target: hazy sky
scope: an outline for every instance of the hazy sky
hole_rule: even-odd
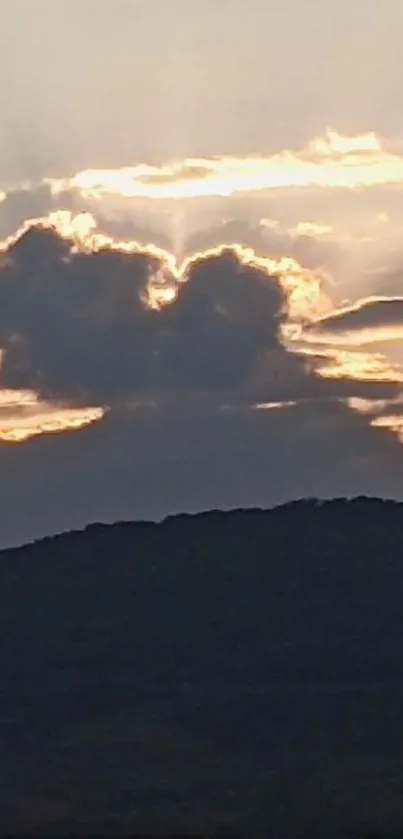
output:
[[[400,137],[403,129],[400,103],[401,83],[401,33],[403,25],[403,6],[394,0],[341,0],[330,5],[316,0],[154,0],[1,0],[0,78],[2,174],[18,178],[52,172],[57,174],[90,166],[129,163],[138,160],[163,162],[165,158],[222,153],[245,153],[300,146],[330,125],[342,131],[357,133],[374,128],[386,137]]]
[[[403,6],[395,0],[342,0],[330,6],[319,0],[135,0],[0,0],[0,239],[0,348],[2,355],[0,398],[0,545],[97,520],[161,515],[178,510],[217,506],[266,505],[302,495],[383,494],[403,497],[403,308],[401,227],[403,215],[403,119],[401,107],[401,42]]]

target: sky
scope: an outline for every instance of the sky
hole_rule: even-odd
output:
[[[401,223],[403,215],[403,123],[399,77],[403,7],[394,0],[342,0],[330,7],[318,0],[191,0],[0,0],[0,521],[0,547],[100,520],[159,518],[174,512],[215,507],[268,506],[301,496],[378,495],[403,498],[403,305]]]

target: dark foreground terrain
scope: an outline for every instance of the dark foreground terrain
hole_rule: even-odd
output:
[[[0,700],[0,834],[51,836],[163,834],[283,837],[403,836],[403,504],[359,499],[351,502],[301,502],[268,512],[257,510],[175,517],[160,524],[93,525],[83,532],[65,535],[0,555],[0,658],[2,678]]]

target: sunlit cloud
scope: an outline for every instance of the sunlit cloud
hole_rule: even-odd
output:
[[[318,375],[326,379],[346,379],[354,381],[379,382],[403,384],[403,370],[399,365],[394,363],[384,355],[380,353],[368,352],[321,346],[320,350],[304,348],[298,346],[298,353],[315,360],[315,368]]]
[[[303,150],[284,150],[272,155],[226,156],[177,160],[160,166],[140,164],[112,169],[87,169],[67,178],[51,179],[47,181],[55,195],[74,189],[85,198],[97,199],[106,196],[120,196],[124,198],[163,200],[180,200],[213,196],[226,197],[237,194],[296,187],[301,188],[357,189],[374,186],[403,184],[403,154],[388,149],[373,132],[352,137],[344,136],[330,128],[324,136],[315,139]]]
[[[346,401],[350,409],[368,418],[371,427],[387,431],[396,435],[399,441],[403,443],[403,397],[399,397],[391,400],[375,400],[352,397]]]
[[[350,397],[347,401],[350,408],[363,415],[371,415],[382,412],[392,404],[396,404],[396,400],[382,400],[368,399],[360,397]]]
[[[278,410],[283,409],[289,407],[293,407],[298,403],[294,400],[286,400],[288,401],[272,402],[258,403],[253,406],[253,410],[262,411],[267,411]]]
[[[263,218],[260,221],[260,226],[265,229],[270,230],[277,230],[279,227],[279,221],[275,219]]]
[[[370,423],[372,427],[377,428],[384,429],[395,434],[398,437],[399,441],[403,443],[403,414],[395,414],[391,413],[372,418]]]
[[[359,346],[380,342],[396,341],[403,339],[403,297],[372,296],[359,301],[351,305],[345,306],[317,319],[306,327],[303,338],[319,343]]]
[[[289,234],[296,236],[307,236],[318,237],[326,235],[332,232],[333,230],[332,226],[324,224],[313,222],[299,222],[296,227],[289,230]]]
[[[0,390],[0,441],[8,443],[21,443],[40,435],[77,431],[101,420],[105,414],[105,409],[99,407],[71,408],[38,400],[37,395],[32,391],[20,391]]]

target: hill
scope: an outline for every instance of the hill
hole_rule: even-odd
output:
[[[353,500],[295,502],[271,511],[244,510],[172,517],[159,524],[145,522],[98,525],[0,554],[0,662],[1,666],[0,721],[2,780],[0,787],[0,835],[62,836],[159,834],[248,836],[402,836],[403,830],[403,504],[362,498]]]

